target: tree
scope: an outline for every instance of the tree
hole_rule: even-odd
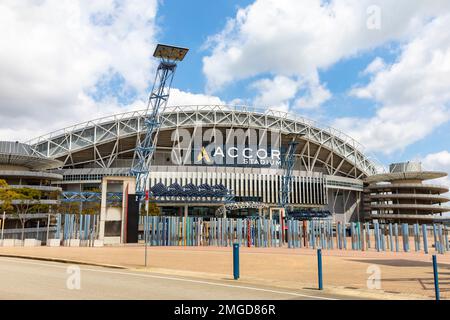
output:
[[[11,211],[14,209],[12,205],[12,200],[17,196],[13,189],[11,189],[4,179],[0,179],[0,209],[2,212],[7,211]]]
[[[27,188],[16,188],[12,190],[14,194],[11,203],[12,207],[14,207],[14,214],[19,220],[21,224],[22,228],[22,241],[24,238],[24,234],[25,224],[28,219],[26,214],[38,212],[42,209],[42,205],[39,201],[42,195],[41,191],[35,189]]]
[[[148,215],[151,216],[158,216],[160,215],[160,211],[159,208],[154,200],[155,199],[149,199],[149,210]],[[145,201],[141,207],[140,211],[140,215],[144,217],[147,213],[146,214]]]

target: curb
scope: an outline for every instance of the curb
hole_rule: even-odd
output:
[[[90,262],[85,261],[75,260],[60,258],[45,257],[31,256],[26,255],[6,254],[0,253],[0,257],[17,258],[32,260],[44,261],[55,262],[71,264],[75,264],[92,266],[96,266],[117,269],[129,269],[126,267],[118,265],[106,264]]]

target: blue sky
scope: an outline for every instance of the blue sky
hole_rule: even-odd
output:
[[[450,2],[446,0],[350,0],[332,1],[310,0],[193,0],[142,0],[128,1],[106,0],[59,0],[25,1],[4,0],[0,5],[0,122],[0,134],[3,139],[26,140],[42,134],[97,117],[145,107],[145,100],[153,80],[156,63],[152,56],[156,43],[166,43],[189,47],[190,52],[178,68],[173,85],[171,101],[182,104],[237,103],[290,111],[342,130],[360,142],[385,165],[403,160],[421,160],[427,168],[450,171],[450,30]]]
[[[209,37],[221,31],[225,26],[228,19],[232,19],[236,14],[237,8],[244,8],[254,2],[250,0],[244,1],[228,1],[224,0],[208,1],[204,0],[188,1],[164,0],[160,6],[157,20],[159,28],[161,28],[159,38],[161,42],[178,44],[189,47],[191,49],[187,58],[180,66],[173,85],[185,91],[196,92],[203,92],[206,85],[206,79],[202,71],[202,59],[209,51],[202,48]],[[332,93],[333,97],[323,105],[322,111],[318,114],[306,112],[307,114],[316,115],[326,124],[331,123],[335,117],[371,117],[377,111],[377,103],[369,100],[355,98],[348,95],[348,91],[356,85],[366,85],[370,80],[368,75],[363,75],[362,71],[377,57],[381,57],[387,64],[395,62],[398,56],[400,43],[393,41],[376,48],[341,60],[327,68],[320,70],[320,79]],[[450,124],[448,123],[435,129],[433,133],[414,143],[392,153],[384,154],[380,149],[373,152],[382,163],[387,164],[391,162],[409,160],[424,156],[428,154],[450,148],[450,141],[449,136]],[[255,92],[248,86],[256,77],[242,80],[228,86],[216,94],[225,101],[230,101],[237,98],[249,101],[255,96]]]

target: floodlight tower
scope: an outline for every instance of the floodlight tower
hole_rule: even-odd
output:
[[[284,174],[282,178],[282,184],[280,200],[280,206],[285,210],[285,214],[287,217],[286,208],[289,201],[289,197],[291,190],[292,173],[295,161],[294,153],[299,143],[298,139],[300,135],[297,134],[293,136],[291,140],[288,144],[288,148],[282,160],[282,169],[284,170]]]
[[[145,135],[142,141],[138,137],[138,140],[134,155],[133,164],[130,171],[132,175],[136,177],[136,194],[141,199],[145,193],[146,183],[150,170],[151,162],[156,148],[158,135],[160,127],[159,116],[164,110],[167,104],[168,99],[173,78],[178,62],[183,60],[189,49],[166,45],[158,44],[153,55],[155,57],[161,59],[157,71],[152,90],[149,97],[146,114],[144,121],[145,129]]]

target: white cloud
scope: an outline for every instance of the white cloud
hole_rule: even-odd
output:
[[[168,106],[185,105],[225,105],[226,103],[216,96],[207,95],[203,94],[186,92],[180,90],[176,88],[171,89],[171,90],[168,102]]]
[[[383,59],[379,57],[377,57],[369,64],[363,72],[363,74],[372,74],[376,73],[385,69],[386,65]]]
[[[331,98],[332,94],[324,85],[320,84],[319,80],[317,75],[309,80],[304,87],[306,91],[301,97],[296,100],[294,106],[300,108],[307,109],[311,109],[316,108]]]
[[[428,170],[448,172],[446,173],[450,175],[450,151],[444,150],[439,152],[426,155],[421,161],[422,163],[423,170]],[[430,183],[440,183],[450,188],[450,179],[448,176],[442,178],[436,179],[429,182]]]
[[[307,109],[312,109],[317,107],[330,98],[331,94],[324,86],[319,83],[318,75],[316,73],[305,78],[293,77],[288,77],[279,75],[272,78],[264,78],[256,81],[251,84],[251,88],[258,90],[258,95],[254,98],[253,103],[256,106],[282,110],[287,111],[292,107]],[[302,94],[299,96],[299,91]]]
[[[28,139],[42,133],[97,116],[123,111],[131,106],[139,108],[146,106],[144,102],[147,88],[153,77],[154,64],[150,58],[154,48],[156,27],[154,23],[157,7],[157,0],[142,0],[119,2],[112,0],[85,1],[81,0],[59,0],[25,1],[3,0],[0,4],[0,119],[2,125],[0,129],[0,139]],[[126,94],[133,91],[136,101],[119,102],[120,94]],[[100,87],[113,81],[119,81],[108,88],[114,92],[104,92],[107,88]],[[102,93],[101,97],[94,100],[91,94]]]
[[[210,55],[203,58],[203,71],[208,80],[207,89],[213,92],[222,88],[231,82],[269,73],[275,77],[270,81],[275,82],[279,76],[306,80],[309,74],[317,74],[318,69],[324,69],[345,58],[351,57],[359,53],[379,46],[394,40],[406,40],[413,36],[435,15],[450,9],[450,2],[445,0],[426,1],[416,0],[348,0],[330,1],[310,0],[306,1],[290,0],[257,0],[252,4],[239,10],[234,18],[229,20],[223,31],[210,38],[207,44],[212,51]],[[309,95],[298,101],[295,106],[317,105],[328,99],[327,90],[318,82],[309,83]],[[367,8],[372,5],[378,5],[381,11],[381,27],[378,31],[367,28],[368,15]],[[261,92],[257,99],[265,100],[265,93]],[[276,94],[283,95],[284,91]]]
[[[298,80],[295,80],[288,77],[282,76],[277,76],[272,79],[262,79],[254,82],[251,87],[255,89],[259,92],[258,96],[254,99],[253,104],[258,107],[265,106],[275,108],[288,109],[288,101],[293,98],[294,98],[301,84]]]
[[[450,13],[439,17],[431,22],[410,42],[402,47],[402,53],[395,63],[377,71],[367,86],[353,89],[350,93],[358,97],[372,99],[377,102],[380,106],[375,115],[370,118],[347,118],[335,120],[335,125],[347,132],[363,143],[372,150],[388,153],[402,149],[430,134],[434,129],[450,120],[450,28]]]

